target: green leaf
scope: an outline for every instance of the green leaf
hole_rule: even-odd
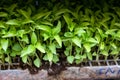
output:
[[[26,55],[22,57],[22,61],[25,63],[27,63],[27,60],[28,56]]]
[[[90,22],[82,22],[81,25],[84,26],[89,26],[90,24]],[[88,19],[86,18],[84,19],[89,20],[89,17]]]
[[[103,22],[100,22],[101,25],[106,29],[108,29],[108,24]]]
[[[98,41],[93,38],[88,38],[88,40],[86,41],[93,43],[98,43]]]
[[[86,59],[87,58],[87,54],[83,54],[82,57],[82,59]]]
[[[10,63],[10,57],[9,56],[5,58],[5,61],[9,63]]]
[[[12,51],[10,54],[11,57],[16,57],[17,53],[16,51]]]
[[[73,39],[72,37],[72,42],[77,45],[77,46],[81,48],[81,41],[78,37],[74,37]]]
[[[66,49],[64,52],[65,56],[68,56],[70,52],[69,49]]]
[[[1,45],[4,51],[7,51],[9,40],[7,39],[1,39]]]
[[[53,62],[56,63],[60,60],[59,59],[58,55],[54,55],[53,58]]]
[[[80,37],[82,34],[86,33],[85,30],[84,30],[81,28],[75,28],[74,34],[76,34]]]
[[[96,32],[95,38],[97,41],[99,43],[101,39],[100,35],[97,33]]]
[[[36,58],[34,61],[34,65],[39,68],[41,64],[41,62],[39,58]]]
[[[4,12],[0,12],[0,17],[7,17],[8,15],[8,14]]]
[[[22,50],[21,54],[21,58],[22,57],[31,53],[35,51],[35,47],[32,45],[30,45],[26,47]]]
[[[108,56],[108,51],[106,50],[102,50],[101,53],[102,54],[105,56]]]
[[[17,51],[21,51],[22,49],[20,45],[21,44],[15,43],[12,48],[13,50]]]
[[[34,20],[37,20],[47,15],[48,17],[51,13],[51,10],[50,12],[46,12],[42,13],[44,12],[36,14],[32,17]]]
[[[113,50],[109,53],[112,55],[118,55],[119,53],[119,51],[117,50]]]
[[[32,44],[36,44],[37,42],[37,37],[35,33],[36,32],[32,32],[31,38],[31,42]]]
[[[87,54],[88,53],[91,51],[91,47],[89,43],[84,43],[83,45],[86,50]]]
[[[118,33],[115,35],[115,36],[119,38],[120,38],[120,30],[116,32]]]
[[[0,28],[5,28],[4,23],[2,22],[0,22]]]
[[[99,28],[97,28],[97,29],[99,33],[102,38],[104,37],[104,35],[103,31]]]
[[[37,25],[35,26],[37,30],[38,29],[48,32],[51,32],[51,30],[50,26],[44,25]]]
[[[74,60],[74,56],[69,56],[68,55],[67,60],[70,64],[72,64]]]
[[[43,53],[45,53],[45,49],[44,46],[42,46],[40,42],[37,42],[36,47],[37,49]]]
[[[107,30],[105,33],[105,34],[109,34],[114,36],[115,35],[115,31],[118,29],[109,29],[111,30]]]
[[[4,38],[15,37],[16,36],[16,32],[14,31],[9,31],[9,32],[2,36],[2,38]]]
[[[111,46],[115,49],[117,49],[117,45],[116,47],[115,43],[110,43]]]
[[[73,30],[76,25],[76,23],[72,22],[71,25],[70,25],[67,27],[71,30],[69,31],[73,31]]]
[[[47,57],[50,63],[53,59],[53,54],[51,52],[47,52]]]
[[[115,23],[114,25],[116,26],[120,26],[120,23]]]
[[[61,48],[62,46],[62,41],[59,35],[55,35],[54,37],[55,39],[58,43]]]
[[[71,12],[67,9],[60,9],[59,11],[58,9],[56,13],[55,11],[55,16],[58,16],[64,13],[69,12]]]
[[[97,56],[97,53],[95,52],[94,51],[92,55],[94,56]]]
[[[11,25],[15,25],[16,26],[20,25],[19,21],[15,19],[11,20],[8,20],[6,23],[6,24]]]
[[[93,60],[92,55],[90,52],[86,54],[88,55],[87,56],[89,60]]]
[[[27,19],[31,18],[29,17],[31,16],[27,14],[29,14],[27,11],[20,9],[19,12],[21,14]]]
[[[48,59],[47,55],[48,54],[44,55],[43,60],[47,61]]]
[[[17,30],[17,36],[22,38],[23,36],[24,33],[25,35],[25,30]]]
[[[75,50],[76,54],[79,54],[82,50],[82,48],[76,47],[75,46]]]
[[[104,50],[105,46],[105,44],[106,43],[102,42],[100,44],[100,50]]]
[[[34,23],[34,21],[29,19],[26,19],[22,21],[22,23],[23,25],[31,23]]]
[[[28,36],[27,35],[23,35],[21,42],[22,41],[23,41],[27,43],[28,45],[29,41]]]
[[[10,27],[9,31],[4,35],[3,34],[2,38],[15,37],[16,35],[16,28],[14,27]]]
[[[71,32],[65,32],[64,36],[67,37],[73,37],[75,35]]]
[[[49,21],[41,21],[41,25],[42,24],[50,26],[53,26],[53,24]]]
[[[64,16],[63,16],[68,26],[71,26],[72,21],[69,16],[68,14],[64,14]]]
[[[54,54],[56,54],[56,47],[54,43],[50,44],[49,47],[50,51]]]
[[[84,59],[76,59],[75,62],[76,64],[80,64],[83,60]]]
[[[81,55],[80,54],[76,54],[75,57],[75,59],[81,59]]]
[[[44,37],[44,41],[46,41],[49,37],[50,39],[50,35],[47,33],[43,33],[42,36]]]
[[[53,35],[54,35],[58,34],[61,30],[61,22],[59,20],[58,23],[56,27],[52,29],[52,31]]]

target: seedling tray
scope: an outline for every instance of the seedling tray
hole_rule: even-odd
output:
[[[23,70],[19,68],[15,67],[14,68],[7,64],[7,63],[4,65],[8,66],[6,69],[1,67],[3,67],[3,65],[0,66],[1,70],[0,71],[0,80],[90,80],[111,79],[119,78],[120,76],[120,60],[98,60],[100,61],[92,60],[94,61],[90,61],[81,63],[81,66],[71,66],[67,67],[66,65],[66,69],[60,72],[59,74],[51,75],[48,74],[48,70],[43,69],[39,70],[37,74],[30,74],[29,70],[27,69]],[[13,63],[13,65],[12,66],[16,66],[20,64],[18,63]]]

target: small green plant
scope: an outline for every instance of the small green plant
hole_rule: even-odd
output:
[[[23,62],[24,63],[29,65],[32,66],[34,65],[39,68],[42,65],[43,61],[48,61],[51,66],[53,64],[51,63],[56,63],[62,60],[62,58],[66,58],[66,61],[70,64],[74,63],[78,64],[84,61],[90,60],[109,59],[109,57],[111,57],[115,59],[119,59],[120,47],[120,21],[119,17],[120,17],[119,10],[120,8],[113,4],[104,1],[105,4],[100,5],[102,4],[99,2],[94,0],[88,0],[89,3],[91,1],[90,6],[85,0],[81,0],[81,3],[76,1],[77,2],[74,2],[70,0],[72,2],[69,2],[69,0],[57,2],[56,4],[57,0],[41,1],[37,7],[36,8],[34,3],[33,5],[34,0],[31,0],[25,3],[27,3],[24,7],[24,1],[16,4],[12,0],[10,0],[10,3],[2,1],[0,4],[0,63],[3,64],[7,62],[12,65],[12,59],[16,57],[20,57]],[[11,3],[14,3],[10,6],[7,5]],[[6,5],[2,6],[1,4],[3,3]],[[59,50],[63,50],[60,53]],[[49,5],[45,6],[43,6],[47,4]],[[110,0],[111,2],[114,0]]]

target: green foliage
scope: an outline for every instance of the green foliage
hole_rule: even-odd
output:
[[[115,59],[119,58],[120,48],[120,11],[119,4],[115,5],[115,3],[111,0],[110,0],[106,2],[106,0],[99,1],[95,0],[88,0],[87,2],[84,0],[79,1],[65,0],[64,1],[60,0],[39,0],[39,5],[37,5],[33,4],[35,0],[28,0],[24,3],[25,2],[19,0],[15,2],[12,0],[7,1],[9,2],[4,2],[4,0],[2,0],[0,4],[0,62],[3,63],[5,62],[12,63],[11,59],[17,57],[15,56],[19,56],[23,62],[30,65],[34,64],[34,65],[39,68],[42,64],[42,60],[47,61],[51,64],[52,63],[56,63],[61,60],[62,60],[63,57],[66,58],[67,62],[71,64],[74,63],[78,64],[82,62],[83,61],[97,59],[95,60],[101,59],[101,55],[103,59],[107,59],[110,55],[111,56]],[[59,50],[63,50],[64,53],[59,52]],[[9,7],[8,4],[13,4]],[[4,3],[4,6],[1,5]],[[18,2],[17,4],[15,3]]]

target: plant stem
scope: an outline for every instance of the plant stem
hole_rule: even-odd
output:
[[[70,53],[70,57],[72,54],[72,41],[70,45],[71,46]]]

